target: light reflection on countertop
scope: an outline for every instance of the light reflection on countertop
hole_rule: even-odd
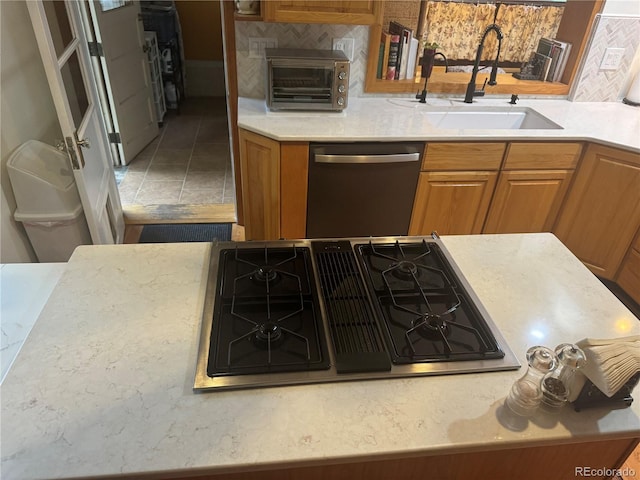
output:
[[[637,326],[636,322],[632,319],[627,317],[620,317],[614,321],[615,330],[621,335],[625,335],[629,334],[634,331]]]

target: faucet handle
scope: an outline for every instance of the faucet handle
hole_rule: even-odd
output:
[[[476,90],[473,92],[473,96],[484,96],[485,94],[485,89],[487,82],[487,78],[485,78],[484,82],[481,89]]]
[[[467,95],[465,99],[465,103],[472,103],[472,97],[483,97],[485,94],[485,87],[487,83],[486,77],[483,85],[481,89],[477,90],[475,84],[471,82],[469,84],[467,88]],[[466,100],[468,99],[469,101]]]
[[[510,104],[515,105],[517,101],[519,98],[517,94],[512,94],[511,97]]]

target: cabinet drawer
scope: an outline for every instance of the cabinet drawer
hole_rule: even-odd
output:
[[[634,249],[631,249],[624,262],[617,279],[617,282],[622,289],[637,302],[640,303],[640,252]]]
[[[575,169],[582,150],[582,143],[556,143],[524,142],[522,143],[510,143],[507,150],[504,167],[505,170],[522,169]]]
[[[463,170],[467,171],[472,170],[498,170],[502,162],[503,155],[506,147],[506,143],[457,143],[428,143],[425,148],[425,153],[422,166],[422,170],[434,170],[448,171]]]

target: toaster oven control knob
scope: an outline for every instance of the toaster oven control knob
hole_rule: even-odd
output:
[[[346,90],[346,88],[344,84],[340,84],[338,87],[338,92],[340,93],[344,93]]]
[[[338,97],[337,99],[337,103],[339,106],[343,106],[345,102],[343,97]]]
[[[345,73],[347,72],[342,71],[338,73],[338,79],[343,80],[345,79],[347,74]]]

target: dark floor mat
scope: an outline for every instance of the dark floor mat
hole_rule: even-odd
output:
[[[231,241],[232,224],[228,223],[217,223],[215,224],[171,224],[149,225],[144,226],[138,243],[162,243],[185,242],[200,242],[223,241]]]

